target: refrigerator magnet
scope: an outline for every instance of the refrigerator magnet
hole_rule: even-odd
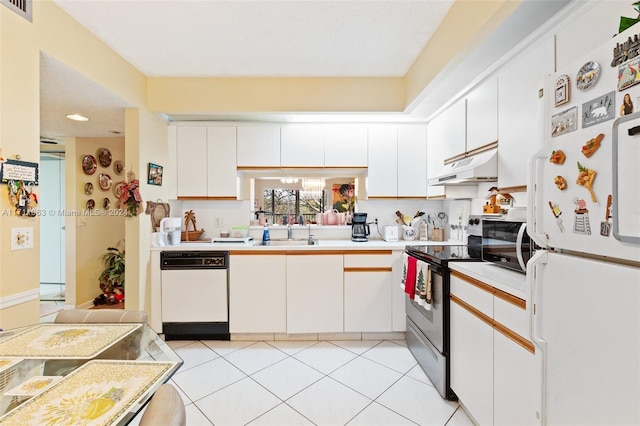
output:
[[[566,154],[561,150],[553,150],[550,157],[550,162],[554,164],[561,165],[565,162],[566,158]]]
[[[596,152],[600,146],[602,141],[604,138],[604,134],[600,133],[596,137],[592,138],[583,145],[581,151],[584,156],[588,158],[592,156]]]
[[[577,106],[557,114],[553,115],[551,121],[551,136],[554,137],[570,132],[577,130],[578,117],[577,113],[578,111]]]
[[[559,190],[565,190],[567,187],[567,182],[565,178],[563,176],[559,175],[554,177],[554,183]]]
[[[565,231],[563,224],[562,218],[560,217],[562,213],[558,204],[553,202],[549,201],[549,205],[551,209],[552,213],[556,219],[556,223],[561,233]]]
[[[556,80],[555,89],[555,105],[556,107],[569,102],[570,96],[570,84],[569,75],[563,74]]]
[[[574,211],[575,215],[574,220],[574,226],[573,230],[575,234],[576,233],[586,235],[591,235],[591,231],[588,210],[586,207],[586,203],[584,199],[577,199],[577,198],[573,200],[576,207]]]
[[[576,179],[576,183],[581,186],[585,187],[589,192],[591,196],[591,200],[595,203],[597,203],[597,198],[593,189],[593,182],[597,173],[593,170],[585,167],[578,162],[577,161],[577,165],[579,170],[578,178]]]

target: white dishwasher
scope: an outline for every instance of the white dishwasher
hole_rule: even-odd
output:
[[[229,256],[227,251],[162,251],[161,256],[161,315],[165,340],[229,340],[228,262]]]

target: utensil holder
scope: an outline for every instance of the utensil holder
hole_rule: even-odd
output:
[[[440,228],[433,228],[431,232],[431,240],[434,241],[444,241],[444,229]]]

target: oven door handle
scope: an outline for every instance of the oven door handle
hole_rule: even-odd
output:
[[[518,261],[522,271],[526,273],[526,267],[523,256],[522,249],[522,245],[524,237],[524,234],[526,230],[526,223],[522,223],[522,224],[518,232],[516,243],[516,253]]]

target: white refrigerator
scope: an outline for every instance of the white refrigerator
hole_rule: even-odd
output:
[[[539,378],[537,392],[540,423],[552,425],[640,425],[640,83],[640,56],[629,58],[640,45],[634,38],[640,31],[639,25],[593,49],[589,55],[548,77],[543,100],[543,149],[530,160],[528,226],[529,235],[541,248],[526,266],[532,303],[532,335]],[[629,36],[632,42],[624,46]]]

